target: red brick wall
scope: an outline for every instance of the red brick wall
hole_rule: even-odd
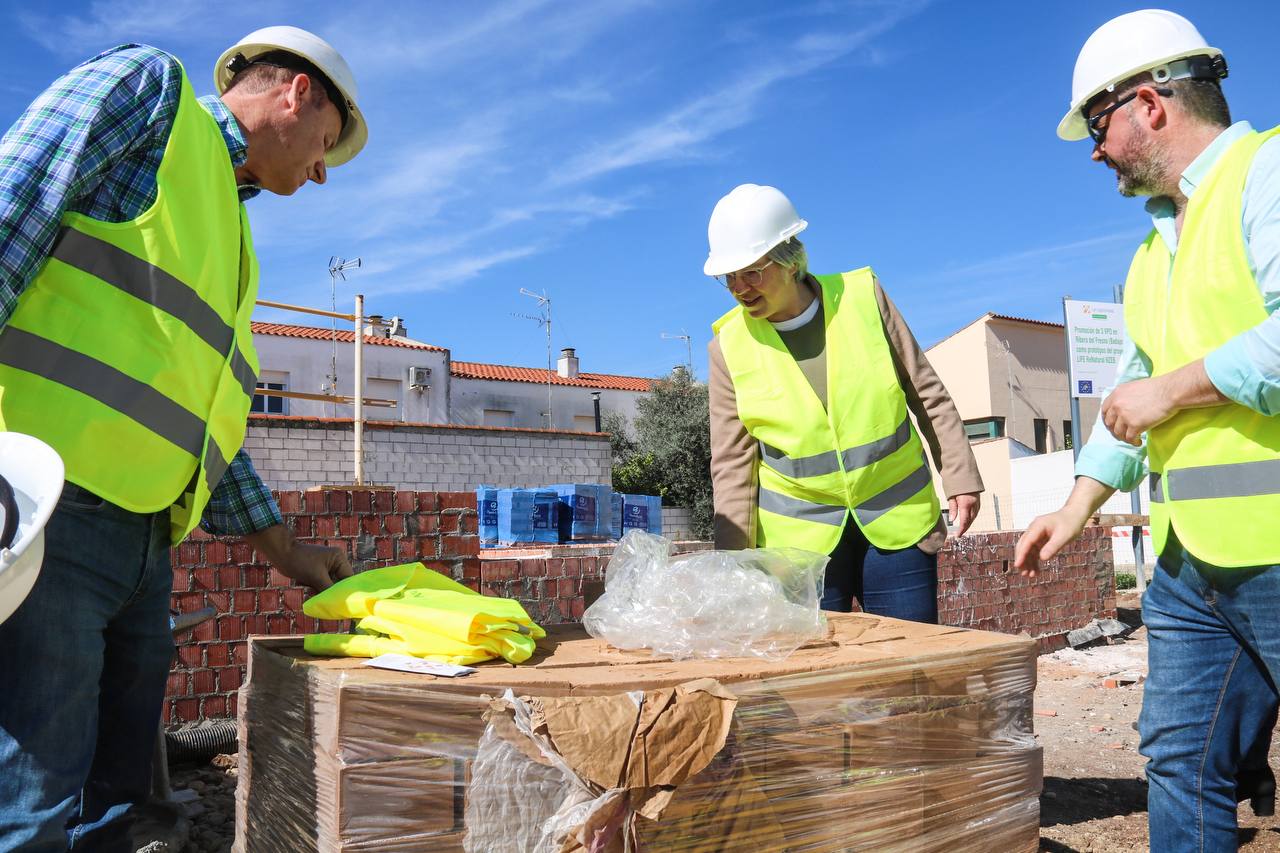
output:
[[[556,546],[525,551],[479,551],[474,493],[330,490],[277,493],[285,519],[301,540],[343,547],[359,569],[419,560],[479,592],[520,599],[535,620],[545,624],[580,620],[586,602],[600,589],[611,546]],[[213,605],[219,615],[179,640],[177,660],[169,679],[164,718],[172,724],[236,714],[236,692],[243,678],[247,637],[252,634],[293,634],[346,629],[344,624],[320,623],[300,613],[305,592],[258,559],[248,544],[213,538],[199,532],[173,551],[173,607],[183,613]],[[1115,611],[1110,544],[1103,528],[1093,528],[1051,562],[1033,582],[1022,578],[1009,568],[1017,532],[972,536],[948,544],[939,559],[940,618],[945,624],[1033,635],[1045,651],[1061,647],[1066,632]]]
[[[1024,578],[1012,567],[1019,531],[982,534],[949,541],[939,556],[939,620],[944,624],[1008,633],[1028,633],[1039,642],[1041,654],[1064,647],[1066,632],[1079,628],[1095,618],[1115,617],[1116,605],[1113,560],[1108,528],[1090,527],[1045,565],[1035,578]]]

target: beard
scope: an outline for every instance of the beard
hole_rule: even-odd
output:
[[[1127,117],[1134,134],[1123,164],[1107,158],[1116,174],[1118,192],[1126,197],[1161,195],[1168,171],[1169,156],[1165,146],[1143,134],[1136,118],[1129,112]]]

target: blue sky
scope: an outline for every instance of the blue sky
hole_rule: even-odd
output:
[[[362,257],[365,265],[339,287],[340,306],[362,291],[370,313],[405,316],[412,337],[451,348],[455,359],[538,366],[545,362],[545,336],[533,322],[511,316],[537,308],[518,289],[546,290],[554,304],[554,346],[576,346],[584,370],[658,376],[685,359],[684,343],[660,338],[661,332],[692,335],[695,369],[704,378],[709,325],[732,301],[702,273],[707,218],[716,200],[739,182],[772,183],[788,194],[811,225],[803,236],[815,272],[834,272],[871,264],[925,347],[989,311],[1060,321],[1062,297],[1107,299],[1149,223],[1139,201],[1119,198],[1108,170],[1090,161],[1088,143],[1061,143],[1053,132],[1068,102],[1073,60],[1090,31],[1114,15],[1142,7],[1134,2],[944,2],[549,0],[490,2],[342,2],[218,4],[188,0],[100,0],[88,3],[4,3],[5,78],[0,84],[0,119],[6,127],[55,76],[112,44],[140,40],[181,57],[200,95],[212,91],[211,66],[221,50],[252,29],[285,22],[313,29],[343,51],[355,71],[372,134],[361,157],[288,199],[263,195],[248,204],[262,266],[262,298],[327,307],[329,256]],[[1263,128],[1280,122],[1272,35],[1280,30],[1280,3],[1272,2],[1170,3],[1226,53],[1232,73],[1224,85],[1235,115]],[[262,309],[257,318],[283,322],[314,322]]]

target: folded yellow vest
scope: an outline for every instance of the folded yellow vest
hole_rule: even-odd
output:
[[[314,634],[305,636],[304,647],[311,654],[371,657],[386,653],[402,653],[434,661],[466,665],[498,657],[517,664],[529,659],[536,647],[536,640],[547,636],[517,601],[481,595],[418,562],[366,571],[344,580],[306,601],[303,613],[314,618],[331,620],[358,619],[357,634]]]

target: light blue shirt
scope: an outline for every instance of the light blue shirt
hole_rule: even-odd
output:
[[[1211,382],[1225,397],[1270,417],[1280,412],[1280,275],[1280,136],[1267,141],[1258,151],[1249,171],[1243,194],[1242,228],[1248,261],[1269,315],[1263,322],[1232,339],[1205,357],[1205,368]],[[1100,413],[1089,439],[1076,462],[1075,475],[1086,476],[1120,490],[1132,490],[1145,474],[1146,435],[1138,448],[1114,438],[1103,423]],[[1240,121],[1223,131],[1184,171],[1179,182],[1181,191],[1189,200],[1215,163],[1235,141],[1253,130],[1248,122]],[[1176,255],[1178,240],[1173,203],[1166,197],[1150,198],[1145,207],[1170,253]],[[1115,384],[1151,377],[1150,358],[1138,348],[1126,331]]]

